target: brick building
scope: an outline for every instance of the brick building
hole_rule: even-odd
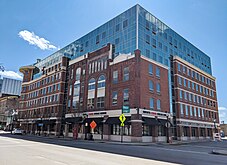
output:
[[[12,125],[13,121],[17,120],[15,119],[17,118],[12,118],[14,117],[13,114],[14,113],[18,110],[19,106],[19,97],[17,96],[6,96],[4,97],[0,97],[0,129],[12,130],[10,129],[12,129]],[[14,122],[15,124],[16,127],[16,122]]]
[[[203,139],[212,137],[215,130],[217,133],[217,129],[215,125],[219,125],[218,109],[217,100],[216,89],[215,78],[191,64],[180,58],[180,57],[175,56],[171,59],[173,64],[172,67],[173,73],[172,80],[174,85],[173,88],[173,108],[176,115],[175,121],[177,126],[176,133],[177,138],[181,140],[188,140]]]
[[[108,44],[108,46],[96,51],[80,57],[69,62],[70,79],[68,85],[68,103],[66,115],[66,133],[68,136],[72,136],[74,127],[79,130],[79,138],[85,138],[86,133],[94,133],[93,135],[95,139],[115,140],[120,140],[120,120],[118,119],[122,112],[122,106],[129,106],[130,110],[128,113],[125,113],[126,119],[126,125],[123,127],[124,131],[124,141],[141,141],[145,142],[160,141],[166,141],[167,130],[165,126],[169,112],[169,95],[168,86],[166,83],[168,80],[168,69],[167,67],[141,55],[139,50],[136,50],[134,54],[122,54],[113,59],[112,45]],[[94,130],[90,129],[89,124],[94,120],[97,124],[97,128]]]
[[[68,57],[56,56],[52,56],[45,59],[41,62],[39,62],[31,66],[24,66],[19,69],[24,75],[22,86],[22,90],[20,100],[19,114],[19,119],[22,129],[26,130],[27,132],[34,133],[42,132],[45,133],[58,135],[61,129],[61,125],[62,115],[64,115],[65,107],[65,101],[66,81],[68,61]]]

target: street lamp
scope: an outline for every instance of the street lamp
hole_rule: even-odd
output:
[[[166,114],[167,120],[166,124],[167,132],[167,143],[171,142],[169,140],[169,130],[170,124],[169,126],[170,123],[169,118],[170,120],[170,115],[168,114]]]

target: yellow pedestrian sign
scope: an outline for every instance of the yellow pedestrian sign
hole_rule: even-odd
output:
[[[121,122],[121,126],[124,126],[124,122],[126,119],[125,115],[123,114],[121,114],[119,118],[119,119]]]

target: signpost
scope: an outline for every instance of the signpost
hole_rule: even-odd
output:
[[[94,120],[90,123],[90,127],[93,129],[91,135],[90,140],[93,140],[93,135],[92,134],[97,125],[95,121]]]
[[[120,124],[121,128],[121,144],[123,141],[123,131],[124,123],[126,119],[125,115],[123,114],[122,113],[119,117],[120,122],[121,120],[121,126]]]

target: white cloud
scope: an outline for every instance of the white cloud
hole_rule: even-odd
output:
[[[43,50],[52,49],[57,49],[57,47],[53,45],[51,45],[49,41],[36,35],[35,34],[34,32],[30,32],[26,30],[22,30],[24,31],[21,31],[18,33],[19,37],[23,38],[24,40],[29,42],[29,44],[34,45],[38,47]]]
[[[23,78],[23,77],[21,73],[17,73],[13,71],[3,71],[5,72],[0,71],[0,77],[2,78],[3,77],[15,79],[20,80],[24,79]]]
[[[218,107],[220,120],[220,124],[223,120],[226,124],[227,122],[227,108],[225,107]]]

